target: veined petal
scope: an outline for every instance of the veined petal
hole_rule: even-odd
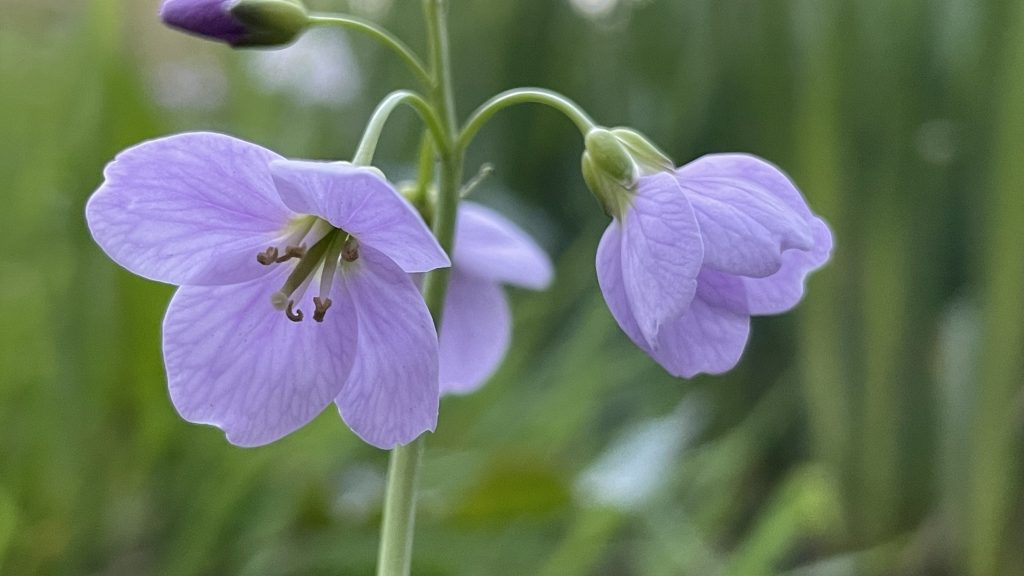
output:
[[[721,374],[733,368],[739,361],[749,336],[750,322],[749,315],[742,311],[746,303],[745,293],[741,278],[706,269],[699,275],[697,293],[685,315],[665,325],[659,334],[659,347],[650,354],[662,367],[675,376],[690,378],[700,373]]]
[[[496,211],[472,202],[464,201],[460,203],[456,232],[453,259],[459,269],[475,276],[497,282],[538,290],[544,289],[550,284],[553,274],[553,267],[546,253],[534,240],[515,224]]]
[[[363,245],[358,261],[343,266],[340,271],[341,285],[335,288],[336,300],[349,299],[358,325],[358,339],[356,359],[348,379],[335,400],[345,421],[354,432],[369,444],[385,449],[410,442],[424,432],[435,430],[439,400],[438,375],[438,341],[428,309],[412,279],[384,255]]]
[[[704,254],[701,232],[689,202],[673,176],[663,173],[641,178],[631,204],[622,221],[612,223],[621,227],[622,278],[630,307],[647,343],[653,348],[657,348],[657,336],[662,324],[674,320],[684,313],[694,296]]]
[[[171,302],[164,321],[164,357],[171,399],[181,416],[191,422],[215,425],[225,431],[229,441],[239,446],[257,446],[277,440],[307,423],[327,407],[340,391],[353,363],[357,334],[350,302],[339,299],[321,324],[309,320],[296,324],[270,305],[270,296],[284,282],[288,269],[280,267],[269,276],[238,285],[211,287],[186,286],[178,290]]]
[[[814,244],[807,208],[795,186],[778,168],[759,158],[743,154],[718,154],[704,156],[677,170],[677,179],[686,192],[700,225],[705,247],[704,265],[723,272],[752,277],[765,277],[776,273],[782,265],[784,253],[789,250],[810,250]],[[795,203],[804,206],[800,212]]]
[[[794,307],[802,298],[807,275],[824,265],[830,257],[833,244],[831,233],[825,222],[818,218],[812,218],[814,246],[810,251],[801,251],[793,250],[785,252],[782,257],[782,265],[778,272],[766,278],[742,278],[746,288],[749,313],[753,315],[766,315],[783,313]]]
[[[506,298],[500,286],[492,281],[471,275],[456,267],[451,273],[440,332],[440,389],[442,394],[466,394],[474,391],[487,381],[499,366],[509,346],[511,333],[510,313]]]
[[[280,197],[288,207],[299,213],[316,215],[356,237],[362,245],[367,245],[387,256],[404,271],[409,273],[424,272],[449,266],[449,259],[414,208],[374,169],[339,162],[335,163],[281,160],[273,163],[271,167]]]
[[[650,346],[632,315],[623,281],[623,271],[617,258],[620,240],[617,232],[611,225],[603,236],[598,249],[597,270],[599,283],[609,308],[620,327],[635,344],[673,375],[690,378],[701,372],[716,374],[729,370],[739,361],[749,333],[749,317],[743,311],[746,305],[744,289],[739,278],[704,269],[698,277],[698,287],[694,298],[682,316],[663,325],[658,337],[657,349]]]
[[[187,133],[142,143],[122,152],[105,170],[105,181],[86,205],[86,217],[94,239],[114,261],[136,274],[156,281],[185,285],[219,285],[246,282],[269,272],[255,260],[258,253],[287,236],[289,220],[295,216],[278,198],[268,165],[280,156],[259,146],[227,136],[213,133]]]
[[[647,343],[631,309],[623,280],[623,275],[621,251],[622,236],[621,229],[617,221],[613,221],[605,230],[597,250],[596,269],[599,285],[610,311],[620,327],[636,345],[649,354],[651,350]]]

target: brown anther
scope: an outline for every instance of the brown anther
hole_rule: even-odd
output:
[[[358,243],[354,241],[347,242],[342,250],[342,259],[346,262],[355,262],[359,257],[359,250]]]
[[[320,297],[314,297],[313,299],[315,307],[313,318],[316,322],[323,322],[326,313],[332,304],[332,300],[328,298],[321,299]]]
[[[278,259],[279,253],[277,247],[268,247],[265,251],[258,254],[256,259],[261,265],[268,266],[279,261]]]
[[[303,311],[294,309],[295,300],[289,300],[287,305],[286,312],[285,312],[288,319],[294,322],[301,322],[304,317]]]
[[[298,246],[290,246],[286,247],[284,255],[283,255],[276,259],[276,262],[281,263],[289,260],[293,258],[300,259],[305,256],[307,249],[303,244]]]

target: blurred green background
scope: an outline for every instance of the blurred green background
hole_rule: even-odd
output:
[[[462,115],[497,91],[520,85],[550,86],[579,101],[601,124],[634,126],[661,144],[680,164],[709,151],[750,151],[786,168],[836,232],[834,261],[810,280],[809,295],[794,314],[757,319],[745,358],[728,376],[673,380],[620,334],[598,291],[592,259],[605,219],[579,176],[580,137],[568,122],[548,109],[523,107],[504,113],[480,134],[467,170],[492,161],[497,173],[475,194],[533,231],[558,261],[558,281],[546,295],[515,291],[515,345],[494,381],[474,396],[444,400],[438,432],[428,439],[414,565],[416,575],[1024,575],[1024,94],[1024,4],[1018,0],[451,0],[456,86]],[[347,159],[377,98],[412,81],[402,66],[366,38],[325,30],[282,52],[237,52],[166,30],[156,22],[157,0],[0,0],[0,235],[0,573],[14,575],[357,575],[373,573],[386,454],[361,444],[331,412],[275,445],[247,451],[229,446],[218,431],[180,421],[168,400],[160,359],[159,324],[172,288],[135,278],[109,261],[91,241],[82,208],[116,151],[145,139],[183,130],[221,130],[296,157]],[[349,11],[383,22],[417,48],[424,45],[419,2],[412,0],[309,1],[316,9]],[[412,114],[402,112],[389,127],[377,157],[392,178],[409,177],[419,134]]]

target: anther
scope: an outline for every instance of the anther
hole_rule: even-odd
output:
[[[313,300],[315,307],[313,318],[317,323],[323,322],[326,313],[332,304],[332,300],[329,298],[314,297]]]
[[[287,306],[286,311],[286,315],[288,319],[294,322],[301,322],[305,316],[301,310],[294,310],[294,304],[295,304],[294,300],[289,300]]]
[[[278,261],[279,252],[276,247],[268,247],[265,251],[258,254],[256,259],[261,265],[268,266]]]
[[[303,244],[298,246],[290,246],[286,247],[284,255],[283,255],[275,259],[278,264],[289,260],[293,258],[300,259],[306,255],[307,249]]]
[[[350,263],[356,261],[359,257],[359,243],[353,238],[346,242],[342,250],[342,254],[341,255],[343,260]]]

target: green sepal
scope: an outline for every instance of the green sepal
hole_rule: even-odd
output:
[[[611,130],[610,133],[626,148],[643,175],[649,175],[661,172],[670,172],[674,171],[675,166],[672,160],[662,151],[643,135],[637,131],[629,128],[620,127]]]
[[[638,175],[638,169],[626,147],[609,130],[602,128],[594,128],[585,137],[585,151],[582,158],[582,173],[585,181],[607,214],[614,217],[621,217],[630,202]]]
[[[247,28],[247,36],[233,45],[240,47],[281,46],[291,42],[309,26],[309,15],[304,5],[297,0],[240,0],[229,9],[230,14]]]

